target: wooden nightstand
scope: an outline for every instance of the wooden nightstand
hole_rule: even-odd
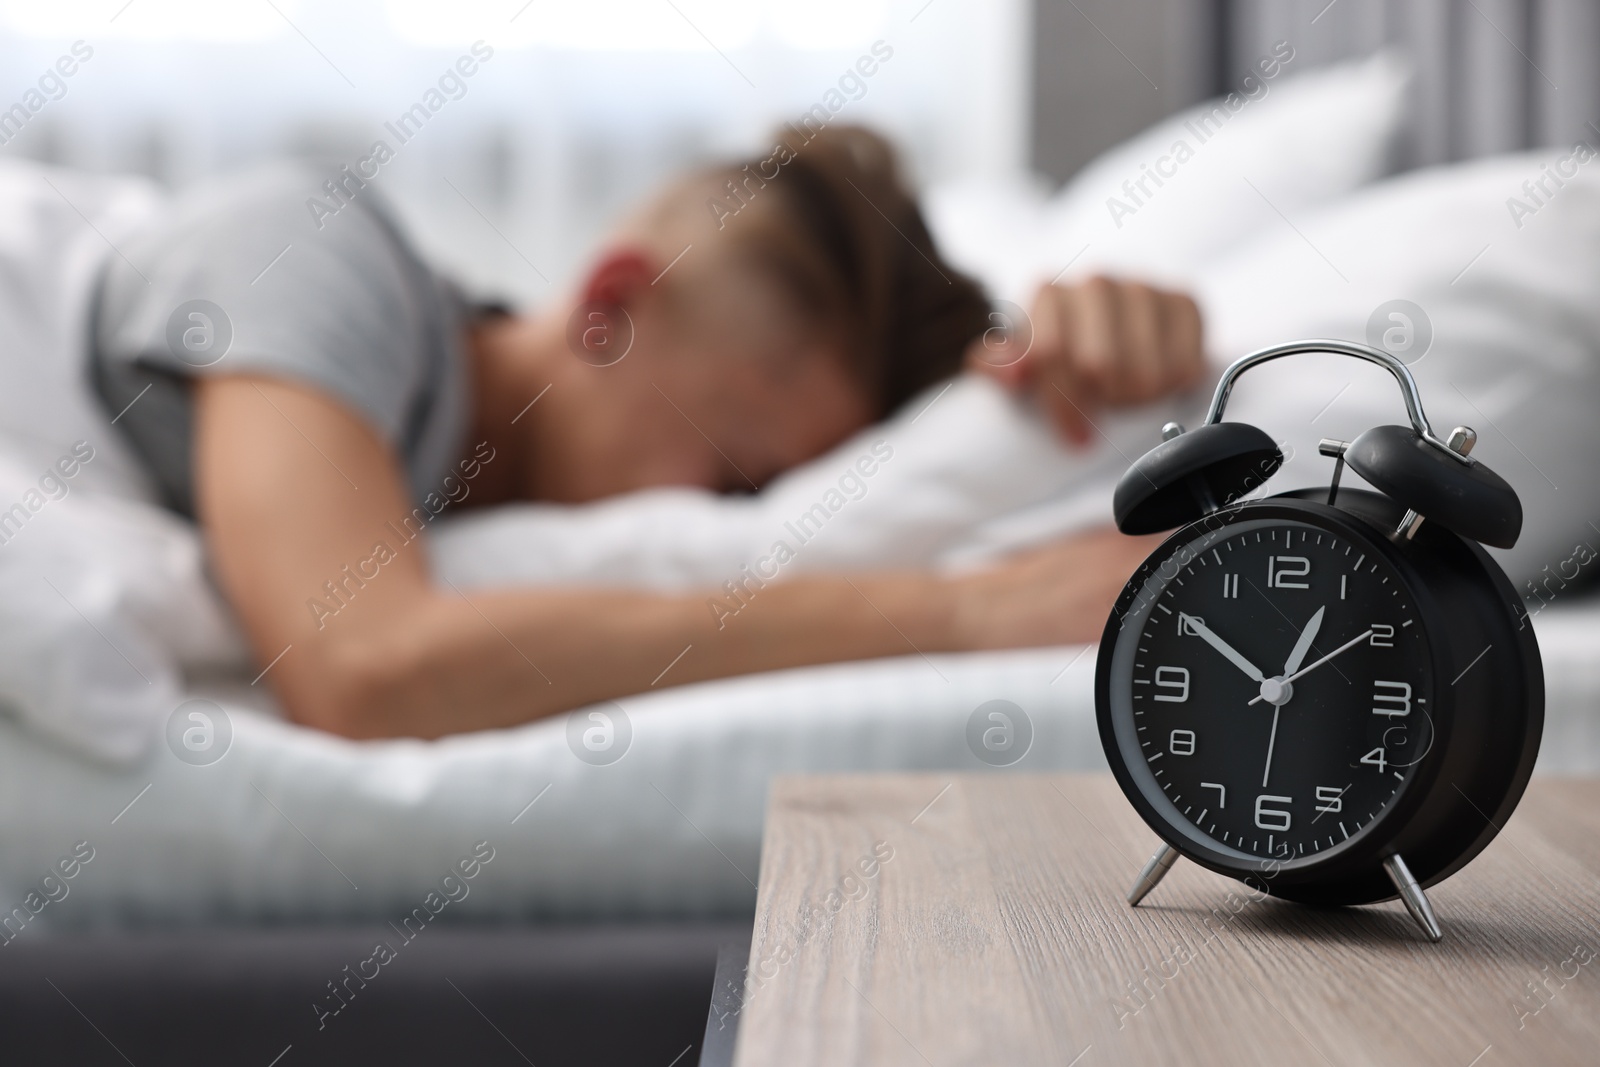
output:
[[[1123,895],[1157,842],[1107,776],[916,776],[791,777],[774,782],[767,819],[756,918],[742,1005],[723,996],[723,1025],[737,1025],[738,1067],[778,1065],[962,1065],[1379,1064],[1499,1065],[1600,1063],[1600,781],[1536,780],[1508,828],[1473,864],[1430,892],[1445,937],[1441,944],[1426,943],[1398,902],[1352,909],[1316,909],[1255,897],[1246,887],[1182,861],[1139,909],[1129,909]]]

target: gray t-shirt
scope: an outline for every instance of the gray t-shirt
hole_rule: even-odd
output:
[[[468,415],[467,378],[462,347],[466,308],[460,294],[425,265],[395,226],[371,185],[340,201],[332,198],[312,171],[285,167],[239,177],[179,199],[171,214],[110,257],[92,311],[89,368],[102,403],[143,457],[174,510],[194,515],[192,377],[236,373],[259,374],[315,387],[362,415],[401,458],[416,500],[436,491],[462,453]]]

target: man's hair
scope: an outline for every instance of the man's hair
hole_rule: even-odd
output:
[[[860,127],[838,126],[803,133],[792,126],[779,133],[772,154],[713,168],[707,177],[727,190],[725,205],[751,217],[719,219],[725,235],[737,240],[753,265],[781,281],[805,317],[844,351],[850,369],[863,384],[879,415],[886,415],[924,388],[959,371],[966,347],[988,327],[989,305],[979,285],[944,261],[935,246],[915,197],[904,184],[894,149],[882,136]]]

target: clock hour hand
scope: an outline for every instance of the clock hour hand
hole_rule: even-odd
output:
[[[1320,630],[1325,611],[1325,606],[1317,609],[1300,634],[1283,668],[1282,675],[1286,678],[1299,670],[1315,639]]]
[[[1178,615],[1180,626],[1187,626],[1190,631],[1199,636],[1247,675],[1254,681],[1261,682],[1264,678],[1263,673],[1241,654],[1206,626],[1204,622],[1193,616],[1182,613]]]

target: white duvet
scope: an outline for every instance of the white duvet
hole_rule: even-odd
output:
[[[0,536],[0,880],[6,910],[81,840],[96,850],[63,897],[37,909],[42,926],[146,917],[166,921],[379,915],[411,908],[448,863],[483,839],[498,851],[460,910],[485,914],[686,914],[741,908],[751,901],[766,780],[784,770],[984,769],[967,737],[974,710],[992,699],[1013,701],[1034,737],[1015,770],[1076,769],[1102,765],[1093,725],[1091,650],[1063,649],[845,664],[655,692],[543,724],[434,742],[349,743],[281,723],[255,688],[234,628],[207,582],[193,529],[152,506],[137,467],[82,385],[82,313],[93,265],[125,231],[162,208],[144,185],[0,166],[0,319],[0,519],[14,500],[26,514]],[[1347,197],[1270,189],[1297,217],[1209,218],[1182,242],[1192,261],[1161,266],[1195,285],[1218,363],[1261,345],[1311,335],[1365,339],[1372,310],[1395,297],[1415,302],[1431,320],[1432,349],[1414,365],[1435,427],[1474,424],[1481,456],[1518,488],[1528,517],[1522,543],[1500,557],[1513,577],[1559,602],[1535,618],[1547,656],[1551,719],[1542,768],[1600,772],[1600,680],[1589,653],[1600,616],[1566,594],[1576,543],[1597,537],[1600,428],[1600,181],[1585,167],[1531,216],[1512,218],[1505,201],[1562,153],[1553,151],[1414,175]],[[826,513],[784,574],[897,564],[960,568],[1059,533],[1108,521],[1111,485],[1169,416],[1195,422],[1205,395],[1104,419],[1100,443],[1086,452],[1063,452],[1038,420],[981,380],[934,388],[898,415],[749,500],[665,490],[583,508],[513,507],[445,522],[431,546],[438,572],[458,584],[600,582],[715,592],[820,503]],[[1240,385],[1228,416],[1267,427],[1291,457],[1270,490],[1326,481],[1315,440],[1404,419],[1392,381],[1360,364],[1312,357],[1256,371]],[[1125,264],[1134,253],[1041,246],[1040,235],[1072,230],[1061,204],[1090,202],[1083,189],[1037,210],[1058,213],[1046,227],[1023,201],[994,241],[1047,278],[1066,260]],[[163,731],[204,675],[233,729],[225,757],[207,766],[181,762]],[[632,730],[623,757],[603,766],[582,757],[585,730],[620,728],[619,706]],[[1250,165],[1248,142],[1187,165],[1220,188],[1218,170]],[[1260,137],[1281,137],[1283,100],[1296,101],[1287,83],[1261,105]],[[95,454],[69,478],[44,479],[79,441]],[[878,450],[872,477],[844,481],[857,459]],[[1229,134],[1249,138],[1248,110]],[[940,232],[961,229],[946,207]]]

